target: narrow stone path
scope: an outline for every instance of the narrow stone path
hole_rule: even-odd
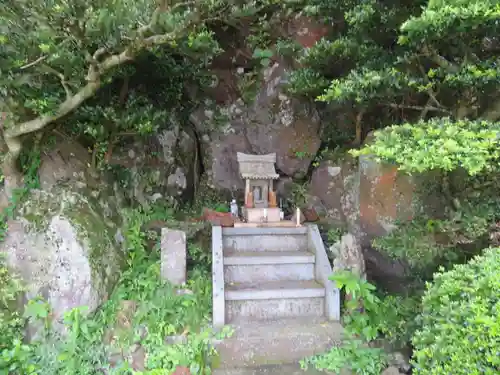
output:
[[[269,366],[265,366],[242,368],[237,368],[218,369],[213,372],[214,375],[325,375],[326,373],[314,369],[302,370],[299,365],[273,365]]]

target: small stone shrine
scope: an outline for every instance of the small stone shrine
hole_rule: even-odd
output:
[[[280,222],[280,209],[277,205],[276,194],[273,190],[273,181],[280,178],[275,169],[276,157],[275,153],[264,155],[251,155],[238,152],[237,157],[241,177],[245,180],[245,203],[242,211],[244,219],[248,223],[271,223]]]

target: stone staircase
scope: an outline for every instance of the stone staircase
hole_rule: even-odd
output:
[[[216,344],[220,357],[220,366],[215,374],[236,374],[245,369],[271,365],[295,364],[305,357],[323,352],[334,345],[339,344],[341,337],[339,291],[328,278],[333,273],[317,227],[309,225],[300,227],[284,228],[229,228],[213,227],[212,233],[213,259],[213,324],[217,328],[230,324],[234,329],[233,336]]]

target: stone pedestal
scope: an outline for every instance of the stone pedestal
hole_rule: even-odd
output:
[[[271,223],[274,222],[280,222],[281,218],[280,217],[280,208],[244,208],[244,216],[245,220],[249,223],[258,223],[267,222]],[[267,220],[263,219],[265,214],[267,214]]]
[[[186,281],[186,260],[187,256],[186,241],[186,234],[182,231],[163,228],[161,232],[161,277],[175,285],[183,285]]]

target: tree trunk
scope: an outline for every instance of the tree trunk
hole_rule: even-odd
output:
[[[23,183],[23,177],[21,171],[17,167],[17,160],[20,152],[14,153],[9,151],[6,155],[3,161],[2,166],[2,170],[4,177],[4,185],[5,193],[8,199],[12,198],[15,190],[21,187]]]
[[[53,122],[63,117],[78,108],[85,100],[93,95],[100,86],[100,81],[87,83],[78,93],[64,101],[54,115],[46,115],[40,116],[32,120],[22,123],[15,124],[4,131],[3,137],[8,150],[5,156],[2,167],[5,178],[5,191],[8,198],[11,198],[15,189],[22,187],[22,175],[17,166],[17,162],[22,149],[21,137],[26,134],[38,131]]]
[[[361,109],[358,113],[356,117],[355,128],[355,136],[354,145],[356,146],[360,146],[362,142],[362,130],[363,130],[362,126],[362,122],[365,111],[364,109]]]
[[[6,145],[8,149],[2,166],[5,179],[5,188],[7,196],[11,199],[14,189],[22,186],[22,175],[17,166],[17,161],[21,152],[22,147],[21,138],[23,135],[35,132],[58,120],[77,109],[83,102],[94,95],[101,85],[100,76],[97,75],[75,94],[67,98],[64,102],[60,104],[54,115],[43,115],[31,120],[21,123],[14,124],[8,128],[4,130],[3,137]],[[125,62],[131,59],[126,50],[120,54],[109,57],[101,64],[102,71],[108,70]]]

